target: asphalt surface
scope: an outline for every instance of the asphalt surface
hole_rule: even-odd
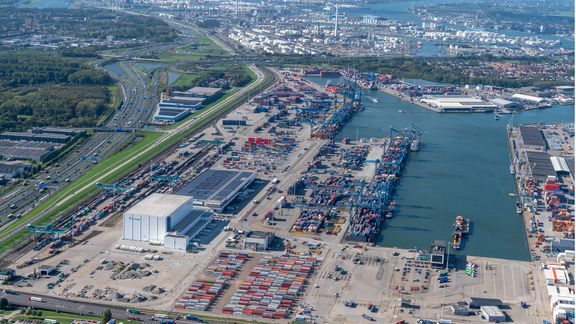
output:
[[[25,293],[21,293],[16,291],[10,291],[10,293],[4,293],[0,295],[1,298],[6,298],[11,305],[26,307],[30,307],[37,309],[57,311],[82,315],[99,316],[108,309],[110,310],[114,319],[125,320],[130,316],[137,316],[145,322],[154,322],[149,316],[143,315],[134,315],[127,313],[126,309],[113,306],[95,304],[42,295]],[[34,297],[41,298],[41,301],[31,301],[29,297]]]

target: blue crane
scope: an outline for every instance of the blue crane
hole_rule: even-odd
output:
[[[53,227],[53,225],[48,225],[42,226],[29,224],[26,226],[28,230],[32,232],[35,238],[37,238],[43,234],[47,234],[51,236],[52,238],[57,237],[61,235],[63,235],[70,231],[70,229],[69,228],[63,229],[58,229]]]
[[[175,182],[177,182],[179,179],[179,175],[152,175],[150,179],[159,183],[167,183],[171,186],[173,186]]]

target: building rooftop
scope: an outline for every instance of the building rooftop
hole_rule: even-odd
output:
[[[542,133],[538,127],[530,126],[519,126],[519,128],[520,134],[525,145],[534,146],[541,146],[545,149],[546,145]]]
[[[270,232],[256,231],[251,231],[247,233],[246,237],[253,238],[257,238],[264,239],[270,236],[274,236],[274,234]]]
[[[196,94],[203,96],[207,96],[208,97],[216,94],[222,90],[221,88],[201,87],[194,87],[190,89],[185,92]]]
[[[482,311],[488,315],[489,316],[504,316],[504,315],[497,306],[481,306]]]
[[[546,152],[528,151],[526,153],[527,155],[529,167],[531,169],[532,175],[536,180],[543,180],[550,176],[556,176],[556,172],[552,163],[550,159],[550,155]]]
[[[186,230],[187,227],[191,224],[195,222],[200,218],[206,218],[211,216],[212,212],[211,211],[206,209],[195,208],[189,212],[181,221],[171,227],[173,228],[169,229],[173,232],[177,232],[183,235],[182,231]]]
[[[468,300],[468,304],[472,307],[478,308],[482,306],[494,306],[499,307],[504,305],[502,301],[500,299],[486,298],[470,297]]]
[[[183,205],[191,201],[191,197],[180,195],[166,194],[154,193],[142,200],[127,211],[128,213],[146,216],[162,217],[164,218],[170,216],[175,211]]]
[[[183,186],[178,192],[178,194],[183,195],[192,196],[195,201],[224,201],[234,192],[245,185],[248,180],[253,177],[255,173],[250,171],[243,171],[219,169],[209,169],[204,172],[194,179]]]

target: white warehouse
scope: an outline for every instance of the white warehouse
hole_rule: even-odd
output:
[[[153,193],[125,212],[124,217],[123,239],[132,241],[153,242],[160,242],[164,245],[165,239],[168,234],[180,236],[183,235],[189,238],[194,238],[212,220],[212,212],[206,208],[193,207],[193,197],[180,195]]]

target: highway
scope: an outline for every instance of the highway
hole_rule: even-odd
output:
[[[10,291],[10,293],[4,293],[0,295],[0,297],[7,299],[10,304],[14,305],[46,310],[57,311],[81,315],[100,316],[105,310],[109,309],[112,314],[112,318],[122,320],[126,320],[131,314],[127,313],[125,308],[121,308],[116,306],[100,305],[90,303],[71,300],[67,299],[28,293],[23,293],[15,291]],[[148,318],[143,315],[138,316],[145,322],[155,322]],[[43,301],[30,301],[28,297],[34,297],[41,298]]]

